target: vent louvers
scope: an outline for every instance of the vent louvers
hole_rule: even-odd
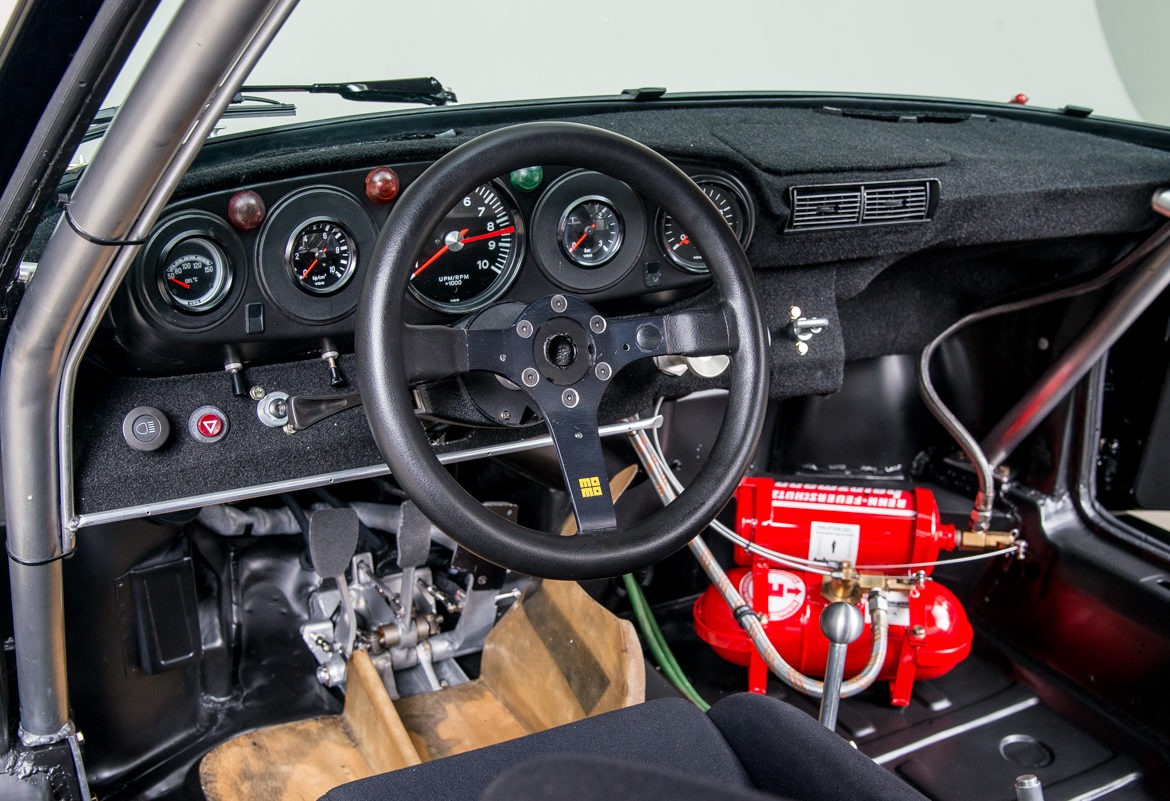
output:
[[[813,230],[833,228],[918,222],[931,220],[937,196],[938,182],[934,180],[907,182],[889,182],[866,184],[792,187],[791,191],[792,213],[789,230]]]

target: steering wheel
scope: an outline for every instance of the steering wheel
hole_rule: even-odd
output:
[[[767,332],[758,304],[752,271],[740,244],[713,204],[681,170],[647,147],[615,133],[579,124],[540,122],[499,129],[468,142],[439,159],[402,193],[379,237],[363,289],[357,320],[356,344],[366,414],[379,449],[402,488],[435,525],[479,557],[529,575],[574,580],[614,576],[664,559],[702,531],[716,516],[733,493],[754,452],[762,426],[768,392]],[[722,301],[716,305],[661,315],[605,319],[584,299],[565,293],[534,299],[507,327],[484,330],[405,324],[404,305],[408,282],[428,237],[458,199],[482,183],[531,164],[555,164],[603,172],[625,182],[670,213],[692,237],[716,284]],[[572,538],[534,530],[503,519],[469,495],[438,461],[415,413],[409,385],[476,370],[493,372],[525,390],[545,420],[555,446],[580,533]],[[618,529],[596,419],[603,391],[621,369],[637,360],[666,354],[731,356],[731,375],[727,412],[705,465],[680,497],[631,528]]]

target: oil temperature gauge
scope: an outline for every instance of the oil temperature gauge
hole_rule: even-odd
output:
[[[206,312],[216,307],[227,296],[231,282],[231,276],[227,259],[222,249],[210,239],[200,236],[193,236],[179,241],[168,250],[163,260],[163,269],[160,276],[160,282],[164,297],[180,309],[189,312]]]
[[[289,245],[288,262],[292,278],[297,287],[306,292],[316,295],[331,295],[341,290],[353,277],[357,261],[356,247],[350,234],[340,224],[326,220],[318,220],[302,226],[292,238]]]
[[[611,202],[602,196],[588,196],[579,199],[567,208],[561,218],[558,231],[560,246],[566,257],[576,265],[588,269],[599,267],[609,261],[617,254],[623,240],[623,224],[621,218]]]

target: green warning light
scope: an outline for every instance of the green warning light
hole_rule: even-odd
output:
[[[530,192],[539,187],[543,180],[543,169],[539,166],[533,166],[519,169],[514,171],[510,174],[510,183],[516,190],[524,192]]]

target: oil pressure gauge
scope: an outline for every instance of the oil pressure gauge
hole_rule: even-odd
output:
[[[610,200],[600,196],[587,196],[579,199],[565,210],[561,218],[558,233],[561,248],[567,258],[576,265],[588,269],[599,267],[609,261],[617,254],[623,239],[623,226],[621,217]]]
[[[184,311],[200,313],[212,310],[226,297],[230,288],[231,276],[227,259],[222,249],[210,239],[200,236],[192,236],[181,240],[172,246],[164,257],[160,283],[164,296],[175,306]]]
[[[314,295],[330,295],[341,290],[353,277],[357,261],[357,254],[353,239],[346,229],[339,224],[328,220],[317,220],[304,225],[295,233],[290,242],[288,260],[292,278],[299,289]]]

